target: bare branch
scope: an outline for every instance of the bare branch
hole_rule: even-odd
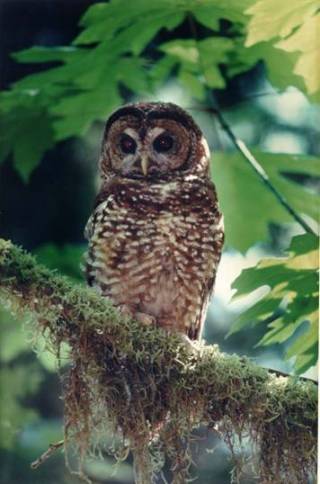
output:
[[[41,456],[31,463],[31,467],[32,469],[36,469],[52,456],[51,455],[64,446],[64,440],[63,440],[58,441],[58,442],[50,444],[49,447]]]

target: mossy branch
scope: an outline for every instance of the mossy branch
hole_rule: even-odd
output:
[[[249,436],[256,449],[257,471],[261,482],[305,482],[315,470],[316,454],[317,394],[315,384],[292,377],[276,376],[252,363],[249,359],[221,353],[216,346],[199,346],[198,351],[191,352],[178,336],[167,334],[155,327],[144,327],[120,314],[110,302],[87,287],[74,285],[62,276],[37,264],[33,257],[11,243],[0,239],[0,298],[14,315],[30,314],[57,352],[62,342],[68,343],[71,349],[70,359],[72,363],[64,385],[66,442],[76,443],[81,459],[99,443],[99,436],[108,428],[123,435],[122,450],[131,449],[135,457],[136,482],[149,484],[161,465],[164,453],[172,461],[172,483],[185,483],[188,474],[190,434],[193,428],[203,424],[218,431],[234,453],[245,435]],[[119,456],[119,448],[113,451]]]

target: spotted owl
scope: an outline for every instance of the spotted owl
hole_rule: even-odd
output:
[[[199,128],[190,115],[176,105],[169,103],[136,103],[122,107],[112,114],[106,123],[100,159],[101,188],[95,202],[95,208],[87,224],[85,232],[89,242],[86,264],[86,276],[89,284],[95,287],[124,312],[147,324],[154,324],[167,330],[183,334],[193,340],[200,337],[208,303],[212,293],[224,239],[223,220],[218,204],[216,192],[209,175],[210,154],[207,143]]]

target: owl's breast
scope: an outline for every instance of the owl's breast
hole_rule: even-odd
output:
[[[208,292],[220,255],[217,246],[222,245],[223,233],[220,226],[221,214],[210,204],[210,200],[199,191],[173,190],[173,185],[132,193],[118,194],[110,197],[99,206],[95,215],[94,230],[90,241],[87,265],[87,272],[99,289],[117,303],[138,307],[141,311],[163,318],[167,314],[177,313],[179,306],[181,314],[194,313],[196,307],[201,307],[204,292]],[[182,317],[181,323],[185,324]]]

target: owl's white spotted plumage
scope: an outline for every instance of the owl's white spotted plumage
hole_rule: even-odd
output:
[[[156,103],[140,103],[126,106],[115,112],[107,122],[100,161],[102,184],[93,213],[89,220],[86,231],[89,242],[86,271],[88,282],[99,289],[103,295],[108,296],[114,303],[142,320],[149,317],[156,324],[168,330],[186,334],[191,339],[199,338],[208,302],[212,292],[223,243],[223,224],[214,187],[209,177],[209,150],[200,130],[189,115],[179,107],[172,104]]]

